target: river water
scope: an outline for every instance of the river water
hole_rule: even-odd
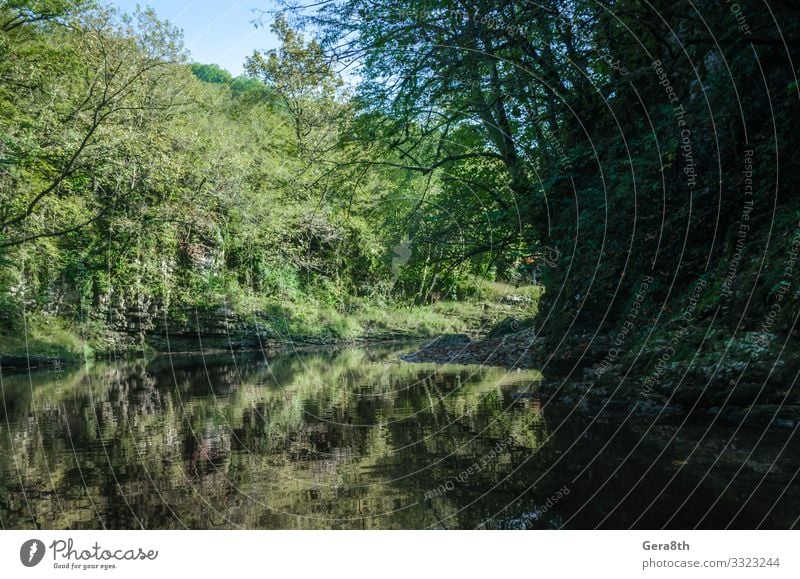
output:
[[[398,356],[415,348],[410,344],[344,348],[324,351],[169,356],[2,376],[0,416],[0,524],[3,528],[112,529],[343,529],[726,528],[788,528],[797,524],[800,502],[797,471],[800,448],[791,429],[737,429],[726,425],[664,420],[591,419],[563,407],[553,407],[536,394],[543,376],[534,371],[510,372],[499,368],[402,363]]]

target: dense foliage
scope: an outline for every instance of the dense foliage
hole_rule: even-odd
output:
[[[354,109],[336,73],[317,66],[323,59],[319,45],[305,39],[279,20],[273,28],[282,41],[280,50],[254,54],[247,65],[250,76],[235,78],[215,65],[188,64],[178,32],[146,9],[129,16],[89,2],[3,2],[0,8],[0,260],[0,308],[4,333],[22,329],[25,311],[85,321],[86,331],[100,333],[135,319],[152,329],[152,319],[198,307],[288,313],[311,309],[346,312],[357,301],[384,301],[394,285],[391,235],[386,235],[382,208],[415,188],[415,176],[399,169],[364,163],[370,152],[348,136],[354,121]]]
[[[765,342],[794,335],[797,291],[792,282],[800,208],[790,190],[800,171],[796,158],[799,91],[795,70],[800,19],[790,0],[773,2],[767,12],[751,1],[738,4],[560,0],[514,2],[443,0],[334,0],[284,7],[271,21],[281,47],[249,57],[244,77],[234,78],[216,65],[188,63],[177,32],[145,9],[130,17],[87,1],[4,1],[0,10],[0,200],[1,308],[8,328],[19,325],[22,311],[41,311],[113,325],[115,319],[200,306],[255,311],[331,308],[347,319],[358,303],[423,302],[474,295],[477,279],[518,283],[543,282],[548,289],[538,324],[548,336],[589,334],[638,336],[674,332],[685,309],[717,329],[763,333]]]
[[[580,331],[603,335],[619,331],[644,280],[650,280],[637,332],[665,331],[677,314],[699,297],[698,316],[714,326],[788,336],[793,330],[797,307],[778,307],[765,329],[764,320],[790,277],[800,207],[791,192],[800,172],[797,157],[800,98],[795,68],[800,56],[800,14],[792,1],[727,3],[552,0],[537,2],[410,0],[382,3],[365,0],[335,0],[302,7],[286,4],[286,13],[321,32],[325,49],[342,64],[358,67],[363,78],[358,97],[372,118],[369,137],[421,174],[435,174],[439,185],[415,231],[415,242],[430,249],[414,252],[412,267],[442,260],[449,269],[467,261],[474,272],[513,279],[515,275],[542,275],[548,291],[541,312],[547,334],[557,338]],[[796,282],[785,295],[797,305]]]

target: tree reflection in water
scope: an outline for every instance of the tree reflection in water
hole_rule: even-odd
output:
[[[0,439],[0,517],[5,528],[502,528],[523,519],[530,528],[593,527],[614,509],[607,526],[626,526],[646,511],[681,452],[679,439],[656,467],[646,470],[664,446],[658,436],[640,447],[633,459],[625,455],[641,436],[633,426],[606,445],[617,425],[568,418],[545,406],[536,394],[539,372],[512,372],[492,367],[417,365],[396,362],[405,347],[396,345],[298,353],[163,357],[72,369],[57,376],[48,372],[3,377],[2,435]],[[688,496],[679,490],[697,485],[689,468],[673,490],[660,496],[662,508],[653,509],[636,524],[655,526]],[[618,509],[628,481],[645,476],[662,484],[628,497]],[[527,516],[566,485],[570,493],[538,517]],[[732,494],[708,520],[710,525],[739,509]],[[757,479],[740,476],[737,493],[753,489]],[[718,488],[721,479],[707,476],[702,488]],[[685,507],[696,509],[704,499],[696,492]],[[784,500],[797,502],[796,493],[787,493]],[[777,509],[773,525],[782,525]],[[662,439],[669,440],[667,424]]]

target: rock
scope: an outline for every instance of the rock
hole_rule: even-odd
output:
[[[785,427],[790,422],[796,423],[800,418],[800,406],[783,406],[772,404],[758,404],[745,408],[740,408],[732,407],[727,412],[723,409],[723,414],[728,421],[734,424],[741,424],[754,426],[779,425],[778,421],[789,421],[787,422],[780,422],[781,427]]]
[[[636,416],[674,415],[685,414],[685,408],[679,405],[668,405],[659,399],[651,398],[647,398],[646,400],[637,402],[634,407],[632,414]]]
[[[749,418],[758,423],[761,424],[779,419],[796,420],[800,418],[800,406],[791,406],[785,405],[783,406],[772,404],[751,405]]]
[[[717,405],[728,404],[726,405],[743,407],[748,406],[756,402],[759,397],[763,399],[766,397],[768,390],[765,386],[762,391],[762,385],[750,384],[739,384],[731,390],[715,393],[711,398],[712,404]]]
[[[526,305],[531,303],[531,298],[527,296],[523,295],[506,295],[501,298],[500,303],[508,305],[514,305],[521,306]]]
[[[740,425],[744,421],[746,410],[739,408],[732,407],[734,408],[726,408],[725,411],[719,411],[715,414],[720,414],[726,421],[734,425]]]
[[[708,406],[711,401],[711,394],[706,387],[680,386],[675,391],[672,396],[671,401],[677,404],[688,407],[692,407],[696,405],[701,407]]]
[[[424,348],[428,348],[450,346],[456,346],[468,344],[472,341],[470,337],[465,334],[442,334],[424,346]]]
[[[521,330],[529,328],[533,326],[533,319],[518,318],[513,316],[508,316],[492,328],[487,335],[487,338],[494,338],[499,337],[517,332]]]
[[[751,459],[746,461],[746,466],[755,472],[761,474],[774,473],[781,473],[781,469],[771,463],[767,462]]]

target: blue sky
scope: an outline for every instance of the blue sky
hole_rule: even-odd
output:
[[[267,0],[110,0],[109,3],[127,12],[132,12],[138,4],[153,7],[160,18],[167,20],[184,31],[184,41],[191,54],[194,61],[205,63],[215,63],[230,71],[234,76],[242,73],[242,67],[246,56],[251,55],[254,49],[267,49],[276,47],[277,43],[267,26],[256,29],[252,23],[257,16],[253,9],[267,10],[273,5]]]

